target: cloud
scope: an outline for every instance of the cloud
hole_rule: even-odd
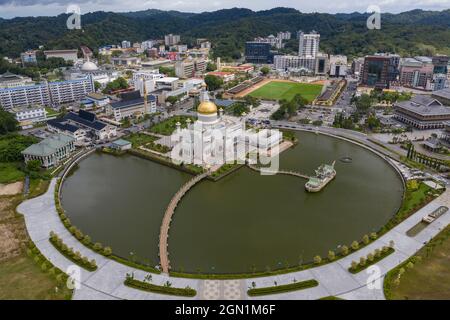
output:
[[[328,0],[248,0],[244,1],[240,0],[176,0],[172,1],[162,0],[145,0],[141,1],[129,0],[10,0],[0,0],[0,16],[4,17],[50,15],[55,15],[64,12],[69,4],[76,4],[80,6],[82,13],[97,11],[101,10],[106,11],[114,11],[119,12],[145,10],[150,8],[164,10],[173,10],[193,12],[211,11],[224,8],[241,7],[249,8],[255,10],[264,10],[281,6],[295,8],[303,12],[327,12],[331,13],[342,12],[352,12],[356,11],[363,12],[371,5],[377,5],[381,8],[382,12],[392,12],[397,13],[414,9],[441,10],[450,8],[450,0],[361,0],[357,1],[351,0],[341,0],[332,2]]]

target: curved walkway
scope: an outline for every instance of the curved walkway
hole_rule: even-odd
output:
[[[160,262],[161,268],[164,273],[168,274],[170,267],[170,261],[168,257],[168,234],[173,215],[178,204],[182,197],[196,184],[203,179],[208,176],[209,172],[207,172],[200,175],[194,177],[181,187],[173,197],[170,202],[165,212],[160,230],[159,243],[159,252]]]
[[[443,205],[450,207],[450,189],[446,192],[371,244],[352,254],[335,262],[315,268],[287,274],[250,279],[234,280],[204,280],[179,278],[171,277],[165,274],[152,274],[152,283],[162,285],[167,281],[171,282],[173,287],[184,287],[189,286],[197,291],[198,295],[193,299],[222,299],[226,298],[253,299],[316,299],[326,296],[338,296],[348,299],[383,299],[382,284],[380,289],[368,289],[367,284],[368,274],[364,271],[357,274],[350,274],[347,270],[353,260],[357,260],[378,248],[388,244],[392,239],[395,243],[395,252],[378,263],[380,270],[378,279],[382,279],[387,272],[414,254],[426,243],[450,223],[450,213],[446,213],[413,238],[407,236],[406,231],[419,222],[422,217]],[[126,273],[134,273],[136,279],[143,280],[148,273],[119,263],[104,257],[87,248],[68,232],[62,223],[56,211],[53,192],[57,179],[53,179],[47,192],[42,196],[28,200],[18,206],[17,211],[24,215],[26,226],[30,237],[42,253],[56,266],[62,270],[66,270],[74,264],[62,255],[48,241],[50,231],[56,232],[66,244],[90,259],[95,259],[99,268],[93,272],[81,271],[81,282],[79,288],[75,289],[74,299],[179,299],[179,297],[150,293],[127,287],[123,284]],[[299,291],[261,297],[248,297],[246,291],[254,282],[257,287],[273,286],[275,281],[278,285],[292,283],[294,279],[298,281],[310,279],[315,279],[319,282],[319,286]],[[235,295],[229,294],[237,290],[239,294]]]
[[[278,174],[289,175],[298,177],[306,179],[310,179],[310,177],[306,175],[295,171],[291,171],[279,170],[278,171],[266,170],[262,169],[250,164],[247,164],[248,167],[253,170],[258,172],[272,174]]]

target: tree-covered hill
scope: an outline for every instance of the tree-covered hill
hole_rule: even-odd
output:
[[[184,43],[193,44],[196,38],[208,38],[213,42],[214,54],[223,58],[238,58],[243,50],[245,41],[251,40],[255,37],[275,34],[279,31],[290,31],[294,33],[298,30],[310,31],[314,29],[321,33],[321,50],[331,53],[353,56],[368,54],[378,51],[386,51],[414,55],[426,55],[438,53],[450,54],[450,9],[442,12],[415,10],[398,14],[382,14],[382,30],[367,30],[366,25],[367,14],[356,13],[344,14],[302,13],[294,9],[280,8],[255,12],[248,9],[234,8],[198,14],[169,11],[151,10],[123,13],[101,12],[88,13],[82,16],[82,30],[67,30],[66,25],[67,15],[63,14],[55,17],[32,17],[8,19],[0,19],[0,55],[17,57],[22,51],[42,45],[50,49],[73,48],[86,45],[95,49],[102,45],[119,43],[125,39],[132,42],[155,38],[162,38],[165,33],[181,33]]]

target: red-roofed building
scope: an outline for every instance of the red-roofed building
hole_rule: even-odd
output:
[[[207,75],[212,75],[221,78],[224,82],[228,82],[234,80],[235,78],[235,74],[231,72],[219,72],[215,71],[217,72],[208,72]]]

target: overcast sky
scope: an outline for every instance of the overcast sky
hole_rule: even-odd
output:
[[[333,13],[340,12],[347,13],[356,11],[361,12],[365,12],[369,5],[378,5],[382,12],[389,12],[396,13],[414,9],[437,10],[441,10],[450,9],[450,0],[334,0],[317,0],[313,1],[309,0],[51,0],[0,0],[0,17],[6,18],[10,18],[18,16],[27,16],[56,15],[65,12],[68,4],[76,4],[80,6],[82,13],[97,11],[114,11],[118,12],[131,11],[136,11],[148,9],[173,10],[189,12],[195,12],[212,11],[225,8],[239,7],[243,7],[255,10],[262,10],[280,6],[295,8],[303,12],[324,12]]]

